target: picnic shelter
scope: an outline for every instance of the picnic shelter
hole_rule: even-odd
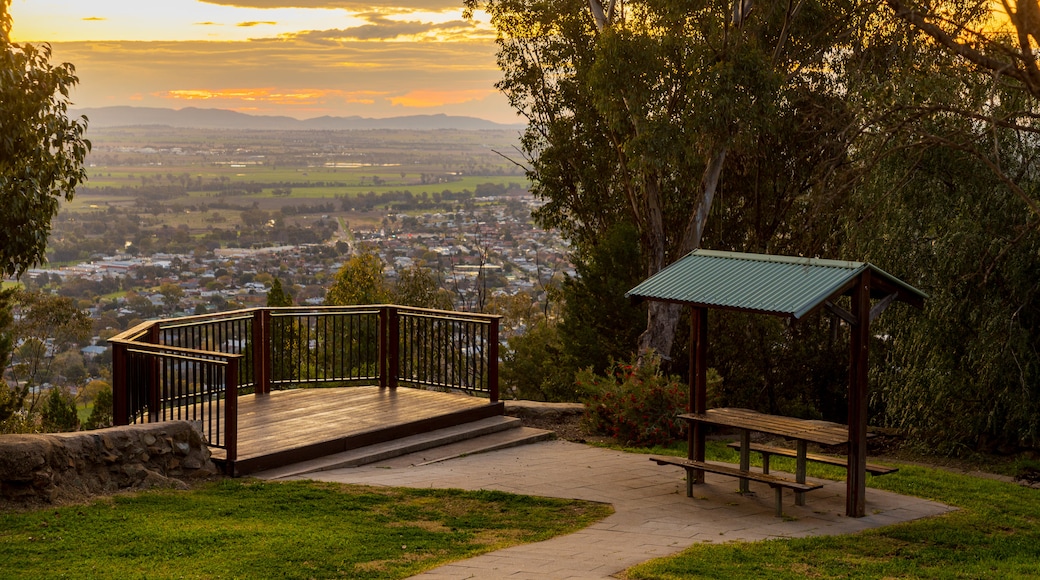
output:
[[[626,296],[635,301],[649,300],[683,304],[691,306],[690,388],[687,417],[706,417],[706,388],[709,308],[780,316],[796,321],[823,309],[851,326],[848,390],[846,516],[857,517],[865,516],[865,486],[867,463],[868,352],[871,322],[894,302],[903,302],[920,309],[928,295],[869,263],[718,251],[698,249],[686,255],[629,291]],[[704,467],[705,424],[691,419],[689,434],[689,460],[694,465]],[[691,469],[687,466],[689,483],[696,477],[703,478],[703,471]],[[749,423],[744,431],[762,430]],[[747,475],[746,459],[742,459],[743,474]],[[802,446],[799,452],[804,463],[805,452]]]

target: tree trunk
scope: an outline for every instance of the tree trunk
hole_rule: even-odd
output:
[[[691,211],[690,219],[681,241],[676,258],[680,257],[699,247],[721,175],[721,171],[728,151],[727,147],[721,147],[714,154],[706,167],[701,184],[701,196],[696,205]],[[647,351],[652,349],[664,359],[669,361],[677,328],[681,318],[682,306],[678,304],[651,301],[648,308],[648,317],[647,328],[640,336],[638,348],[640,360]],[[645,248],[648,252],[649,263],[648,274],[652,276],[667,266],[667,250],[664,246],[665,234],[662,220],[648,220],[647,222],[654,231],[648,233],[644,237],[650,247]]]
[[[681,317],[683,305],[679,304],[656,301],[651,301],[648,305],[648,320],[646,330],[640,335],[638,349],[640,361],[646,353],[653,351],[666,361],[670,360],[671,352],[674,342],[677,327]]]
[[[642,175],[642,188],[638,191],[629,186],[629,196],[636,223],[640,225],[643,251],[648,263],[648,275],[652,276],[667,266],[670,255],[668,245],[669,236],[664,227],[663,208],[657,174],[652,173]],[[700,189],[701,195],[691,210],[687,226],[680,239],[677,252],[670,257],[678,258],[699,247],[727,153],[727,147],[721,145],[711,156],[703,174]],[[669,361],[683,305],[653,301],[648,306],[647,329],[640,335],[638,347],[640,361],[648,351],[653,350],[665,360]],[[605,8],[602,0],[589,0],[590,9],[597,28],[601,32],[612,24],[615,1],[610,0]],[[640,119],[632,118],[633,124],[639,130]]]

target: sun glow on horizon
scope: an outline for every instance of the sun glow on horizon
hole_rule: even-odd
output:
[[[167,107],[198,106],[298,117],[311,115],[387,117],[415,112],[476,116],[505,123],[516,123],[516,115],[493,85],[502,77],[495,60],[495,32],[483,12],[464,20],[461,3],[454,0],[412,0],[402,7],[383,0],[167,0],[147,3],[135,0],[12,0],[13,41],[51,43],[55,62],[73,62],[81,81],[72,94],[73,106],[86,108],[119,105]]]

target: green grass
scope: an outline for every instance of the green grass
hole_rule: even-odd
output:
[[[973,477],[933,468],[899,465],[899,473],[868,478],[867,486],[945,503],[961,509],[945,515],[850,535],[718,545],[698,544],[675,556],[654,560],[628,570],[628,579],[753,578],[790,579],[813,578],[1034,578],[1040,575],[1040,490],[989,479]],[[736,452],[719,443],[710,443],[707,451],[708,459],[736,462]],[[810,464],[810,476],[844,480],[844,470]],[[793,461],[789,466],[774,458],[770,465],[781,471],[793,471]],[[653,453],[680,451],[658,449]]]
[[[6,578],[404,578],[440,564],[516,544],[537,541],[577,530],[611,513],[610,506],[588,502],[530,497],[490,491],[420,490],[369,487],[312,482],[264,482],[252,480],[225,480],[188,491],[156,491],[106,498],[90,504],[24,512],[0,513],[0,561]]]

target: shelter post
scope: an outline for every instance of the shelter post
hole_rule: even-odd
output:
[[[708,331],[708,309],[704,307],[693,307],[691,313],[691,342],[690,353],[689,394],[686,411],[701,414],[706,413],[707,353]],[[705,461],[705,437],[704,428],[700,423],[694,422],[688,432],[688,458],[698,461]],[[695,471],[695,483],[703,483],[704,471]]]
[[[849,430],[846,505],[846,515],[850,517],[863,517],[865,513],[865,489],[867,446],[868,368],[871,271],[865,270],[860,274],[852,292],[852,313],[856,322],[850,325],[849,398],[848,422]]]

